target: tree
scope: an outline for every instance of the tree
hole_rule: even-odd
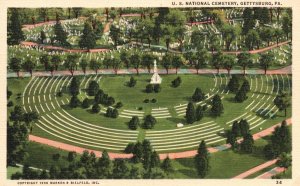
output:
[[[242,29],[242,34],[245,35],[249,32],[249,30],[253,29],[255,26],[255,19],[254,17],[252,8],[245,8],[243,12],[243,15],[242,15],[244,22]]]
[[[29,72],[32,78],[32,72],[36,66],[36,63],[30,59],[28,57],[22,65],[24,70]]]
[[[231,131],[233,135],[237,137],[241,136],[241,130],[240,125],[238,121],[234,121],[232,127]]]
[[[40,38],[41,44],[44,44],[45,38],[46,40],[46,35],[44,31],[42,30],[40,33]]]
[[[95,96],[96,94],[99,90],[99,83],[98,85],[97,81],[94,80],[89,83],[87,91],[89,96]]]
[[[233,67],[235,63],[236,58],[235,57],[234,55],[224,55],[223,58],[223,65],[224,67],[227,71],[229,76],[230,76],[230,72]]]
[[[244,81],[240,89],[246,92],[246,93],[250,91],[250,85],[248,80],[246,79],[244,79]]]
[[[146,87],[146,91],[145,89],[146,93],[152,93],[154,89],[153,85],[152,84],[148,84]]]
[[[161,91],[161,87],[160,84],[154,84],[154,85],[153,89],[155,93],[157,93]]]
[[[222,62],[224,57],[223,53],[220,51],[219,51],[215,54],[213,54],[212,61],[212,66],[213,66],[217,69],[217,73],[219,74],[219,70],[222,66]]]
[[[40,62],[44,65],[45,72],[46,71],[50,68],[48,68],[49,64],[49,56],[47,54],[43,54],[40,58]]]
[[[51,62],[52,64],[55,68],[55,70],[58,70],[58,68],[61,63],[62,62],[61,57],[60,55],[53,55],[51,58]]]
[[[120,69],[121,63],[121,61],[118,57],[116,58],[111,59],[112,68],[114,69],[115,74],[117,74],[119,67]]]
[[[267,43],[267,46],[270,46],[270,42],[271,42],[274,35],[274,29],[267,27],[262,27],[264,28],[260,29],[259,34],[261,39]]]
[[[228,24],[224,24],[221,30],[223,38],[226,44],[226,50],[228,51],[230,50],[230,46],[232,42],[236,39],[237,35],[239,35],[239,31],[235,26]]]
[[[182,56],[180,55],[174,55],[172,60],[172,64],[176,71],[176,75],[179,67],[180,68],[183,64],[183,60],[184,61]]]
[[[189,102],[187,107],[186,114],[186,120],[188,124],[191,124],[195,122],[196,118],[195,114],[195,110],[194,106],[192,102]]]
[[[143,152],[144,154],[143,148],[141,142],[137,142],[134,147],[132,152],[133,154],[133,158],[135,162],[140,162],[142,159],[143,155],[144,156]]]
[[[75,160],[76,156],[77,155],[75,151],[71,151],[69,152],[68,153],[68,160],[69,162],[73,162]]]
[[[194,65],[197,71],[197,75],[199,70],[200,69],[202,68],[205,67],[206,63],[207,65],[210,58],[210,56],[207,50],[206,49],[202,49],[198,51],[195,56],[196,59],[194,61]]]
[[[117,109],[113,109],[112,114],[111,118],[112,117],[113,118],[117,118],[119,114]]]
[[[292,34],[292,20],[290,16],[288,15],[286,15],[282,17],[282,29],[284,33],[285,34],[287,39],[289,39],[291,34]]]
[[[102,156],[99,158],[97,163],[96,164],[96,168],[98,175],[99,173],[99,178],[110,178],[112,174],[112,168],[113,164],[106,150],[105,149],[102,153]]]
[[[19,10],[16,8],[12,8],[11,11],[11,16],[9,17],[7,29],[7,44],[10,45],[15,45],[19,44],[23,39],[24,41],[24,34],[22,30],[22,27],[19,14]]]
[[[70,100],[69,106],[72,108],[75,108],[80,105],[80,101],[77,96],[78,95],[72,95],[71,99]]]
[[[277,165],[286,169],[292,165],[292,155],[288,153],[283,152],[283,153],[280,154],[279,159],[276,163]]]
[[[191,46],[197,50],[199,50],[203,48],[205,39],[205,34],[198,30],[194,31],[193,31],[191,35]]]
[[[199,89],[198,86],[195,90],[193,95],[192,96],[192,100],[195,102],[203,101],[205,98],[205,96],[200,87]]]
[[[85,22],[84,26],[83,33],[80,37],[79,44],[80,48],[87,48],[89,50],[95,48],[96,44],[96,36],[94,32],[93,31],[92,25],[88,22]]]
[[[31,124],[29,123],[36,122],[37,122],[39,118],[39,114],[35,111],[30,112],[24,113],[23,118],[24,121],[27,125],[28,126]]]
[[[93,58],[90,62],[90,68],[95,71],[96,75],[97,74],[99,69],[101,66],[101,62],[94,59]]]
[[[143,66],[147,68],[149,74],[151,69],[154,59],[155,61],[155,56],[153,54],[147,53],[142,55],[142,60],[141,62]]]
[[[138,76],[139,74],[139,67],[141,63],[141,58],[139,54],[137,53],[135,53],[130,56],[130,60],[132,64],[132,65],[135,69]]]
[[[241,143],[241,150],[247,153],[252,153],[254,146],[254,142],[253,137],[252,135],[248,133],[249,134],[247,134],[243,137],[243,141]]]
[[[16,72],[18,77],[19,77],[19,73],[21,69],[21,60],[18,58],[14,57],[10,59],[9,68],[13,70],[15,72]]]
[[[169,157],[167,156],[163,161],[161,167],[167,175],[173,172],[174,170],[173,166]]]
[[[81,13],[83,8],[76,7],[72,8],[72,9],[76,19],[80,16]]]
[[[245,43],[246,47],[250,50],[253,50],[255,45],[256,45],[258,49],[259,47],[259,42],[260,40],[258,32],[256,30],[250,29],[252,30],[249,30],[247,34],[245,39]]]
[[[195,164],[197,171],[198,175],[202,178],[204,178],[207,174],[209,170],[209,156],[207,148],[204,140],[202,140],[200,144],[196,155],[194,159],[195,159]]]
[[[163,58],[162,60],[162,64],[163,66],[166,70],[166,71],[168,75],[168,71],[172,64],[172,56],[170,54],[166,54]]]
[[[236,94],[235,96],[235,100],[238,102],[241,102],[245,101],[248,97],[247,96],[247,92],[243,89],[242,88],[240,89],[239,90]]]
[[[144,125],[143,125],[145,129],[152,129],[155,125],[157,121],[156,120],[152,115],[146,115],[144,118]]]
[[[129,57],[130,57],[128,52],[123,50],[120,55],[121,62],[122,61],[125,65],[128,70],[130,64],[129,61]]]
[[[220,116],[224,109],[220,96],[218,94],[214,96],[212,100],[212,104],[211,113],[215,116]]]
[[[237,143],[237,137],[234,133],[234,132],[229,130],[226,132],[227,140],[226,138],[226,143],[229,143],[230,144],[232,149],[234,150],[236,149],[238,144]]]
[[[67,56],[67,59],[64,64],[65,68],[67,68],[70,72],[73,77],[74,72],[77,67],[78,63],[77,65],[78,61],[78,55],[75,54],[71,55],[71,54]]]
[[[122,159],[115,159],[113,165],[112,175],[114,179],[123,179],[128,178],[129,174],[129,170],[126,160]]]
[[[129,121],[129,125],[128,125],[130,129],[135,130],[137,129],[140,124],[139,118],[137,116],[133,116],[131,120]]]
[[[180,86],[180,85],[182,81],[180,77],[178,77],[171,82],[172,83],[172,87],[176,88],[176,87]]]
[[[238,65],[239,65],[243,68],[244,74],[245,76],[246,72],[246,67],[248,67],[252,65],[253,61],[251,58],[251,54],[249,52],[245,51],[244,51],[240,53],[239,53],[237,57],[238,59]]]
[[[76,78],[78,77],[73,77],[70,84],[69,89],[70,94],[74,96],[75,94],[75,96],[79,94],[80,83],[78,79]]]
[[[133,143],[128,143],[125,149],[124,148],[124,152],[128,154],[133,153],[134,147],[135,149],[135,144]]]
[[[87,98],[85,98],[82,103],[82,107],[84,108],[88,108],[90,106],[89,99]]]
[[[88,65],[87,60],[83,58],[82,60],[81,58],[81,61],[79,65],[80,65],[83,71],[84,75],[86,74],[86,69]]]
[[[277,46],[278,46],[280,38],[282,37],[283,33],[282,29],[280,28],[275,28],[274,33],[274,35],[276,39]]]
[[[109,34],[112,39],[114,43],[114,46],[117,47],[120,39],[121,33],[121,31],[119,27],[114,25],[113,23],[110,28],[110,32]]]
[[[267,69],[271,66],[274,60],[274,54],[270,52],[266,53],[264,53],[260,55],[260,65],[264,70],[266,75],[267,72]]]
[[[100,107],[96,102],[92,107],[92,112],[95,113],[99,113],[100,109]]]
[[[200,104],[199,106],[197,106],[195,114],[196,120],[196,121],[200,121],[203,117],[204,115],[203,111],[204,112],[203,108]]]
[[[16,122],[20,122],[24,120],[24,112],[21,106],[17,105],[13,108],[15,109],[10,113],[10,115],[9,119],[12,121]]]
[[[56,40],[58,41],[60,45],[68,47],[69,45],[70,47],[70,43],[67,42],[67,35],[68,35],[64,30],[60,22],[57,22],[54,26],[55,41]]]
[[[290,100],[290,99],[287,94],[288,93],[282,92],[279,94],[278,94],[274,100],[274,104],[276,105],[279,110],[279,111],[283,111],[284,109],[285,113],[285,118],[287,113],[287,108],[291,105]]]
[[[229,90],[230,91],[234,93],[237,93],[239,89],[240,86],[239,81],[239,77],[236,75],[232,75],[232,77],[231,77],[227,86]]]
[[[239,126],[241,133],[241,135],[244,137],[248,134],[250,133],[250,128],[248,123],[247,120],[243,119],[241,121],[240,119]]]
[[[137,79],[136,81],[132,75],[130,78],[130,82],[129,80],[128,85],[130,87],[134,87],[136,85]]]

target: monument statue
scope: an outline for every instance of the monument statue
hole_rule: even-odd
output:
[[[157,69],[156,59],[155,61],[154,59],[154,71],[153,69],[154,73],[152,77],[151,76],[151,80],[150,84],[161,84],[162,79],[159,75]]]

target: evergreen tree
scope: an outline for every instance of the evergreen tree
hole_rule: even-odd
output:
[[[248,120],[242,119],[241,121],[240,119],[239,125],[239,129],[240,127],[241,134],[243,137],[250,133],[250,129],[249,131],[250,127],[247,121]]]
[[[241,135],[241,130],[240,125],[238,121],[234,121],[232,127],[231,132],[232,130],[232,134],[236,137],[242,136]]]
[[[78,95],[72,95],[71,99],[70,100],[69,106],[72,108],[75,108],[80,105],[80,101],[77,96]]]
[[[78,79],[76,78],[78,77],[73,77],[70,84],[69,89],[70,94],[73,96],[75,96],[79,94],[80,83]]]
[[[79,64],[82,69],[84,74],[86,74],[86,69],[88,65],[88,63],[86,59],[84,57],[82,60],[81,58],[80,64]]]
[[[238,145],[237,142],[237,137],[234,133],[233,131],[228,130],[226,134],[227,136],[226,143],[228,143],[232,146],[231,147],[233,150],[236,149],[237,145]]]
[[[40,38],[41,44],[44,44],[44,42],[46,39],[46,35],[44,31],[42,30],[40,33]]]
[[[235,100],[238,102],[242,102],[246,100],[248,98],[246,94],[247,92],[243,89],[242,88],[236,93]]]
[[[142,144],[139,142],[137,142],[134,147],[133,150],[133,158],[135,162],[140,162],[142,159],[144,155],[143,153],[144,153]]]
[[[17,105],[13,108],[15,109],[10,113],[10,115],[9,119],[12,121],[16,122],[20,122],[24,120],[24,112],[21,106]]]
[[[96,74],[98,74],[98,71],[101,66],[101,62],[94,59],[93,58],[90,62],[90,65],[89,65],[91,69],[95,71]]]
[[[20,9],[14,8],[13,8],[9,10],[11,10],[11,16],[9,17],[7,29],[7,44],[10,45],[18,45],[23,39],[24,41],[24,34],[22,30],[22,27],[20,19],[19,12]]]
[[[195,159],[195,164],[197,171],[198,175],[202,178],[204,178],[207,174],[209,170],[209,156],[208,151],[206,146],[205,141],[201,141],[201,142],[198,149],[197,154],[194,159]]]
[[[128,153],[133,153],[135,146],[135,144],[133,143],[128,143],[128,144],[124,150],[124,152],[130,154]]]
[[[144,117],[144,124],[143,125],[145,129],[152,129],[156,123],[157,122],[155,118],[151,115],[148,115]]]
[[[220,96],[218,94],[214,96],[212,100],[212,102],[211,113],[215,116],[220,116],[224,109],[223,106]]]
[[[90,106],[89,99],[87,98],[85,98],[82,103],[82,107],[85,109],[89,107]]]
[[[61,45],[66,47],[70,46],[70,43],[67,42],[67,35],[68,35],[64,30],[61,24],[61,22],[60,24],[59,22],[55,24],[54,27],[55,40],[57,40],[60,44]]]
[[[128,83],[129,88],[130,87],[134,87],[135,86],[137,81],[133,78],[135,77],[132,77],[131,75],[130,80]]]
[[[19,77],[19,73],[21,69],[21,60],[18,58],[14,57],[10,59],[9,68],[15,72],[16,72],[18,77]]]
[[[204,113],[203,107],[200,105],[198,105],[196,109],[195,115],[196,117],[196,121],[200,121],[203,117],[204,115],[203,111]]]
[[[173,166],[169,157],[168,157],[164,159],[162,163],[161,167],[167,175],[173,172],[174,170]]]
[[[89,83],[87,91],[89,96],[95,96],[96,94],[99,90],[99,83],[98,85],[97,81],[94,80]]]
[[[44,66],[45,71],[47,71],[49,68],[49,62],[50,60],[48,54],[42,54],[40,57],[40,61]]]
[[[172,87],[176,88],[176,87],[180,86],[180,85],[182,81],[180,77],[178,77],[171,82],[172,83]]]
[[[204,94],[200,88],[196,88],[192,97],[192,100],[195,102],[203,101],[205,97]]]
[[[112,164],[113,164],[109,157],[109,156],[106,150],[105,149],[102,153],[102,156],[99,158],[97,163],[96,164],[97,169],[96,167],[96,169],[98,174],[99,174],[99,178],[110,178],[112,173]]]
[[[129,121],[129,125],[128,125],[130,129],[135,130],[137,129],[140,124],[139,118],[137,116],[133,116],[131,120]]]
[[[161,87],[160,84],[155,84],[153,87],[154,92],[157,93],[161,91]]]
[[[148,84],[146,87],[146,91],[145,89],[146,93],[152,93],[154,88],[152,84]]]
[[[241,87],[241,90],[245,91],[247,94],[250,90],[250,86],[249,81],[245,79]]]
[[[94,113],[98,113],[100,110],[100,106],[98,104],[94,104],[92,107],[92,112]]]
[[[113,165],[112,175],[114,179],[124,179],[129,177],[129,170],[126,160],[122,159],[115,159]]]
[[[254,146],[254,142],[253,137],[252,135],[248,133],[249,134],[244,135],[243,137],[243,141],[241,143],[241,150],[247,153],[252,153]]]
[[[112,117],[113,118],[117,118],[119,114],[117,109],[113,109],[112,114],[111,118]]]
[[[279,111],[283,111],[284,109],[285,113],[285,118],[287,114],[287,108],[291,105],[291,101],[287,94],[284,92],[280,92],[282,93],[278,94],[274,100],[274,104],[276,105],[279,110]]]
[[[231,79],[230,79],[227,88],[228,86],[229,91],[234,92],[232,93],[237,93],[239,89],[240,86],[239,81],[239,77],[236,75],[232,75]]]
[[[186,120],[188,124],[191,124],[195,122],[196,118],[195,114],[195,110],[194,106],[192,102],[189,102],[187,107],[186,114]]]
[[[267,70],[272,64],[274,60],[274,54],[273,54],[269,52],[268,53],[264,53],[260,55],[260,65],[264,70],[266,75]]]
[[[96,36],[92,29],[93,29],[91,24],[89,22],[85,22],[84,26],[83,33],[80,37],[80,39],[79,44],[80,48],[87,48],[89,50],[95,48],[96,44]]]

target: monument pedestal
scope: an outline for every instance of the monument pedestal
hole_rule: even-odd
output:
[[[159,75],[157,69],[156,60],[154,60],[154,73],[152,77],[151,78],[150,84],[161,84],[162,80],[162,79]]]

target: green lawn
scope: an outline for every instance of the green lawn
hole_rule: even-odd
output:
[[[11,166],[7,167],[7,179],[11,179],[11,176],[17,172],[22,172],[22,168],[20,167],[14,167]]]

